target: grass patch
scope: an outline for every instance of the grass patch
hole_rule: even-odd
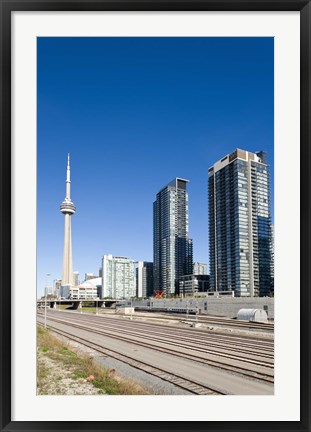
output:
[[[37,379],[40,381],[45,380],[48,376],[48,368],[47,368],[43,366],[39,369]]]
[[[87,374],[83,372],[76,371],[75,374],[74,372],[75,377],[80,378],[87,378]]]
[[[72,304],[57,304],[56,307],[56,311],[57,309],[62,310],[67,310],[65,309],[71,310],[72,308]]]
[[[64,355],[66,357],[73,358],[77,357],[77,353],[74,353],[76,352],[70,350],[65,346],[61,347],[61,348],[59,352],[60,355]]]
[[[132,382],[119,379],[112,370],[102,367],[86,354],[73,351],[69,345],[56,338],[50,330],[38,326],[37,339],[37,345],[38,353],[42,353],[54,362],[61,366],[65,373],[70,372],[70,378],[84,382],[89,376],[93,376],[95,380],[89,381],[94,387],[98,389],[100,394],[119,395],[144,395],[149,394],[144,389]],[[38,388],[40,394],[44,394],[44,389],[40,393],[40,385],[47,377],[47,370],[38,360]]]

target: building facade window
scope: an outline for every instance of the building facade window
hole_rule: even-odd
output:
[[[233,290],[236,296],[264,296],[269,295],[271,287],[271,231],[269,173],[266,156],[261,152],[255,154],[237,149],[227,157],[214,164],[213,168],[208,171],[209,178],[208,183],[210,261],[210,281],[211,289],[215,291]]]
[[[192,240],[188,236],[188,194],[186,190],[187,180],[176,178],[157,194],[156,200],[153,205],[153,222],[154,230],[153,234],[154,244],[153,251],[154,249],[154,279],[153,281],[155,290],[165,291],[165,295],[174,294],[178,289],[178,280],[183,275],[192,273],[192,261],[193,251]]]

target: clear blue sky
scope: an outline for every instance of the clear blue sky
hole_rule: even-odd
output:
[[[72,218],[73,268],[82,275],[86,272],[98,273],[102,256],[108,253],[130,257],[136,260],[153,260],[153,241],[152,204],[158,191],[175,177],[189,178],[189,234],[193,239],[195,261],[208,262],[208,227],[207,170],[215,162],[238,147],[250,151],[266,150],[271,168],[272,219],[273,215],[274,53],[274,38],[38,38],[38,162],[37,166],[38,208],[38,255],[37,265],[38,295],[43,293],[46,273],[51,273],[50,281],[61,277],[64,229],[64,218],[58,208],[65,195],[65,184],[67,153],[71,155],[72,199],[78,210]]]

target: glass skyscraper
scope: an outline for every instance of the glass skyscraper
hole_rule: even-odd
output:
[[[265,152],[252,153],[238,149],[229,154],[213,165],[208,171],[209,223],[210,275],[211,290],[218,291],[234,290],[236,296],[265,296],[270,294],[271,280],[271,229],[269,175],[269,169]]]
[[[152,296],[154,292],[153,287],[153,262],[138,261],[136,271],[136,296],[139,298],[144,298]]]
[[[154,289],[164,291],[165,295],[174,294],[178,289],[178,279],[184,275],[192,274],[192,261],[193,257],[192,246],[192,240],[188,236],[188,194],[186,190],[187,180],[179,178],[175,178],[157,194],[153,207],[154,223]]]

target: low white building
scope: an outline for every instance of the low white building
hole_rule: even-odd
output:
[[[89,281],[84,282],[80,285],[76,286],[72,286],[70,289],[70,298],[72,299],[91,300],[99,298],[103,297],[102,296],[102,282],[101,278],[95,278],[91,279],[87,280]]]

